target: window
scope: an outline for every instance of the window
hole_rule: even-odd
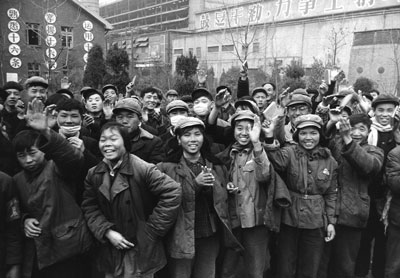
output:
[[[183,49],[174,49],[173,53],[174,51],[174,55],[183,55]]]
[[[210,52],[214,53],[219,51],[219,46],[209,46],[208,48],[208,52]]]
[[[188,51],[188,53],[190,53],[194,54],[193,49],[194,48],[189,48]]]
[[[221,50],[224,51],[229,52],[234,50],[234,45],[222,45],[222,46]]]
[[[62,46],[62,47],[66,47],[71,48],[73,47],[73,36],[72,27],[61,26]]]
[[[258,53],[260,50],[260,43],[258,42],[254,42],[253,45],[253,51],[254,53]]]
[[[28,46],[29,45],[40,45],[39,28],[39,24],[33,23],[27,23],[27,38],[26,38]]]
[[[28,63],[28,77],[36,76],[40,76],[40,64],[38,63]]]
[[[196,56],[197,58],[201,58],[201,47],[196,47]]]

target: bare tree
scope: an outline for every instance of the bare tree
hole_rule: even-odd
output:
[[[395,68],[396,80],[397,81],[393,91],[394,93],[395,94],[400,92],[400,50],[399,46],[400,42],[400,31],[398,30],[390,30],[389,33],[390,45],[392,49],[393,55],[393,57],[389,59],[393,62]]]

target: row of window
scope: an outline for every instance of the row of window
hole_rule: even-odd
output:
[[[259,42],[253,42],[250,46],[249,53],[259,53],[260,51],[260,46]],[[224,52],[231,52],[235,51],[235,47],[232,43],[232,45],[222,45],[221,47],[221,51]],[[196,52],[194,53],[194,49],[189,47],[188,51],[194,54],[198,58],[201,58],[202,51],[201,47],[196,47]],[[220,46],[208,46],[207,48],[207,52],[210,53],[218,53],[220,50]],[[182,48],[178,48],[173,50],[173,54],[176,55],[183,55],[184,53]],[[246,50],[246,46],[242,44],[241,48],[242,52]]]
[[[42,42],[41,37],[45,37],[41,34],[45,33],[40,31],[40,24],[34,23],[27,23],[26,26],[27,26],[26,33],[26,41],[28,45],[37,46],[41,45]],[[72,48],[73,46],[73,27],[61,26],[61,46],[64,47]]]

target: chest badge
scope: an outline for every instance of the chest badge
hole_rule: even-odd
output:
[[[328,176],[330,175],[330,173],[328,169],[326,168],[325,168],[322,173]]]

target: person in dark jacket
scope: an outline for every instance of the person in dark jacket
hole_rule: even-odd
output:
[[[128,131],[132,145],[128,151],[149,163],[153,163],[155,164],[164,160],[165,156],[163,148],[163,144],[160,138],[148,132],[140,127],[142,116],[142,112],[139,104],[133,98],[126,98],[117,102],[113,110],[116,122],[122,124]]]
[[[76,186],[75,174],[78,173],[83,163],[83,154],[72,146],[68,141],[48,127],[49,110],[43,111],[44,105],[38,98],[28,104],[27,123],[32,130],[26,130],[17,134],[13,141],[18,160],[23,170],[12,178],[17,189],[20,205],[25,236],[24,249],[23,273],[22,277],[79,277],[80,269],[79,255],[88,251],[92,243],[92,239],[84,220],[83,214],[75,200],[73,193]]]
[[[277,278],[305,277],[318,278],[317,274],[321,257],[323,253],[324,241],[331,241],[335,236],[337,188],[337,163],[332,156],[329,150],[320,146],[322,121],[318,115],[308,114],[296,117],[295,126],[296,130],[292,137],[298,144],[279,149],[279,143],[273,140],[274,128],[274,122],[263,122],[263,128],[267,138],[266,145],[268,157],[276,170],[283,174],[292,199],[292,206],[283,211],[281,228],[278,238]]]
[[[398,144],[395,148],[390,151],[387,157],[386,170],[387,184],[391,191],[391,196],[392,194],[388,216],[388,226],[386,231],[387,237],[386,254],[385,277],[390,278],[400,277],[400,263],[399,259],[400,253],[400,145]],[[400,131],[398,128],[395,132],[397,137],[400,137]]]
[[[0,91],[0,100],[2,99],[4,102],[4,108],[0,112],[3,119],[3,125],[6,129],[5,130],[11,140],[16,134],[16,130],[23,120],[18,117],[19,111],[17,104],[21,103],[21,97],[23,89],[22,85],[18,83],[13,81],[9,81],[3,86],[4,94]]]
[[[100,92],[92,88],[88,88],[82,91],[83,102],[85,106],[86,112],[83,119],[83,126],[89,130],[89,136],[93,138],[98,141],[100,136],[100,130],[103,125],[107,122],[111,115],[105,115],[104,110],[104,95]]]
[[[371,204],[369,218],[366,229],[363,230],[359,252],[356,264],[356,275],[362,277],[367,275],[369,271],[369,266],[372,260],[371,272],[375,278],[383,278],[385,270],[385,252],[386,240],[384,223],[380,218],[387,219],[387,211],[384,210],[386,201],[386,195],[388,190],[383,172],[385,165],[382,170],[375,178],[373,186],[369,187],[369,195],[371,199]],[[387,155],[396,145],[394,138],[393,125],[393,119],[396,109],[399,104],[399,99],[395,96],[391,94],[380,94],[372,103],[372,107],[374,114],[372,121],[371,129],[368,138],[368,144],[381,148],[384,152],[385,160]]]
[[[98,242],[98,268],[106,273],[106,277],[151,277],[166,264],[166,260],[161,239],[171,227],[176,219],[181,200],[182,191],[180,185],[166,175],[162,173],[153,165],[128,152],[131,143],[127,130],[120,123],[110,122],[103,126],[99,143],[99,147],[104,157],[103,161],[89,171],[85,183],[85,189],[82,208],[89,227]]]
[[[96,165],[100,162],[101,154],[98,148],[98,142],[91,137],[85,136],[82,130],[82,126],[84,110],[83,105],[78,101],[74,99],[67,99],[57,104],[56,109],[57,112],[56,125],[54,129],[58,129],[59,134],[67,139],[69,143],[83,153],[84,157],[84,163],[79,174],[79,178],[77,180],[79,183],[76,189],[76,196],[79,205],[82,200],[82,196],[84,188],[84,180],[87,174],[88,170]]]
[[[18,202],[16,195],[15,188],[12,183],[12,178],[3,172],[0,171],[0,277],[6,277],[6,273],[8,278],[20,278],[20,267],[22,263],[22,236],[19,225],[21,216]]]
[[[239,247],[240,245],[232,234],[227,203],[228,196],[226,187],[228,174],[226,169],[219,160],[210,154],[204,133],[204,123],[199,119],[192,117],[187,117],[182,119],[175,125],[175,132],[180,148],[168,157],[166,161],[156,165],[159,169],[181,184],[183,193],[180,211],[176,222],[167,239],[167,249],[170,258],[169,269],[172,277],[182,278],[199,277],[216,277],[216,263],[218,255],[225,243],[220,239],[227,235],[226,241]]]
[[[368,189],[372,184],[375,176],[379,174],[383,165],[384,155],[381,149],[368,144],[367,140],[371,124],[370,118],[365,114],[359,114],[353,115],[346,119],[338,114],[331,114],[327,126],[333,126],[329,133],[333,134],[329,143],[329,147],[333,156],[339,164],[338,173],[338,193],[337,224],[335,228],[337,233],[336,238],[330,243],[325,246],[325,256],[321,264],[319,277],[344,278],[354,276],[356,259],[360,245],[362,231],[367,225],[370,206],[370,199],[368,193]],[[336,123],[340,123],[339,134],[336,134]]]

